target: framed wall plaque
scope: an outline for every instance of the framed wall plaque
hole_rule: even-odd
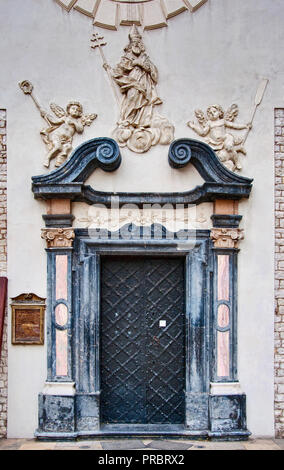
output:
[[[11,309],[12,307],[12,344],[17,345],[17,344],[42,345],[44,344],[44,323],[45,299],[31,293],[27,294],[20,294],[19,296],[12,298]]]

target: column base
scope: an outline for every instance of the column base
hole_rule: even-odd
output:
[[[40,439],[60,440],[82,438],[97,438],[101,436],[132,436],[178,436],[182,436],[191,439],[236,440],[247,440],[250,434],[246,426],[246,394],[234,393],[227,394],[191,393],[186,396],[186,423],[182,425],[141,425],[133,424],[108,426],[100,424],[100,393],[85,394],[81,393],[59,395],[43,393],[39,395],[39,426],[34,436]],[[212,384],[211,391],[232,390],[232,384]],[[47,384],[45,390],[54,391],[58,385],[58,392],[62,384],[53,385]],[[70,383],[64,390],[70,392],[75,389]],[[238,384],[233,384],[233,390],[238,391]]]
[[[214,394],[216,395],[211,394],[209,398],[210,428],[209,436],[220,439],[237,439],[248,438],[251,433],[247,430],[246,421],[246,394],[241,394],[233,393],[231,394]],[[230,389],[229,385],[227,389]]]
[[[223,432],[209,432],[208,434],[208,438],[213,441],[244,441],[248,440],[251,434],[248,430],[244,430],[240,431],[232,431],[227,433]]]
[[[44,393],[39,394],[38,400],[39,402],[39,425],[35,435],[38,437],[63,438],[74,438],[78,436],[78,432],[94,432],[99,430],[100,422],[99,416],[100,408],[100,394],[96,393],[84,394],[75,392],[75,383],[58,383],[46,382],[44,389]]]
[[[75,396],[61,395],[49,395],[39,394],[38,400],[39,406],[39,426],[37,433],[45,432],[52,433],[75,433]]]
[[[98,431],[100,427],[100,393],[84,394],[76,394],[76,427],[79,432],[91,432]]]

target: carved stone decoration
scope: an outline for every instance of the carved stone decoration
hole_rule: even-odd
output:
[[[209,218],[204,211],[205,210],[194,205],[190,208],[176,209],[171,208],[159,209],[127,209],[109,210],[103,207],[92,205],[86,211],[85,216],[78,219],[80,226],[85,223],[85,227],[91,229],[101,229],[105,228],[110,231],[115,231],[125,225],[133,224],[137,226],[150,226],[154,224],[162,225],[172,232],[177,231],[180,229],[192,229],[203,228],[209,225]]]
[[[239,112],[238,106],[234,103],[225,113],[221,106],[217,104],[209,106],[207,110],[207,117],[201,109],[195,110],[195,115],[199,124],[190,121],[186,124],[199,135],[206,138],[206,142],[215,150],[221,162],[231,171],[241,170],[242,168],[239,159],[239,153],[246,155],[244,145],[249,134],[256,111],[262,100],[268,83],[268,79],[262,79],[258,86],[254,101],[253,109],[249,123],[245,124],[238,124],[234,122]],[[231,133],[231,130],[241,130],[246,129],[245,133],[241,138]]]
[[[147,152],[153,146],[157,144],[168,145],[174,140],[174,126],[165,118],[156,113],[156,107],[162,104],[162,101],[157,94],[156,87],[158,80],[158,71],[156,67],[145,52],[145,47],[141,37],[135,24],[129,34],[129,43],[124,50],[125,52],[119,63],[114,69],[110,69],[109,65],[104,64],[105,68],[110,72],[114,81],[118,86],[123,97],[120,107],[120,114],[117,126],[113,133],[113,138],[118,142],[121,147],[127,146],[132,152],[141,153]]]
[[[192,13],[199,9],[208,0],[49,0],[54,1],[67,11],[75,10],[89,17],[93,18],[94,25],[110,30],[118,30],[119,26],[128,26],[134,24],[143,25],[144,30],[151,30],[167,26],[167,21],[179,14],[190,11]]]
[[[214,149],[222,163],[231,171],[240,170],[242,169],[239,159],[239,152],[246,156],[246,152],[243,145],[244,138],[235,136],[230,132],[230,129],[238,130],[249,129],[251,128],[251,124],[238,124],[234,122],[239,112],[238,106],[234,103],[225,113],[221,106],[217,104],[208,107],[206,116],[201,109],[195,110],[195,115],[199,124],[190,121],[186,124],[199,135],[206,138],[204,141]]]
[[[47,229],[42,229],[41,238],[45,239],[47,243],[47,247],[50,248],[67,248],[72,247],[74,238],[75,238],[75,233],[73,229],[69,228],[51,228]]]
[[[48,127],[40,131],[41,138],[46,145],[48,150],[44,163],[45,168],[49,168],[50,160],[55,159],[55,167],[61,166],[69,156],[72,150],[73,136],[77,133],[82,134],[86,125],[90,126],[97,115],[93,114],[84,115],[82,105],[76,101],[70,101],[65,110],[53,103],[50,104],[50,108],[54,115],[47,113],[39,104],[33,94],[33,86],[29,81],[25,80],[19,84],[19,86],[25,94],[30,95],[41,115],[48,125]]]
[[[107,138],[95,138],[79,146],[73,153],[69,160],[56,170],[47,174],[32,177],[32,190],[36,199],[68,199],[73,201],[86,202],[90,204],[103,204],[107,207],[112,207],[114,200],[120,207],[126,204],[134,204],[141,209],[146,204],[180,204],[189,205],[223,199],[236,201],[240,199],[249,197],[252,187],[253,180],[231,172],[221,163],[213,150],[206,144],[197,140],[185,139],[178,139],[171,144],[168,153],[169,164],[178,171],[188,165],[193,165],[204,180],[204,184],[181,192],[114,192],[99,191],[87,184],[87,179],[98,166],[105,171],[115,171],[121,163],[121,157],[118,145],[114,140]]]
[[[239,241],[244,239],[244,231],[241,229],[218,228],[217,228],[213,228],[210,235],[213,241],[215,249],[216,248],[238,248],[238,243]]]

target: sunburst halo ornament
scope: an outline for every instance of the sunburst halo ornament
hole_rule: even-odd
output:
[[[121,26],[130,26],[134,24],[143,27],[144,30],[151,30],[167,26],[167,21],[175,16],[188,11],[193,12],[201,7],[208,0],[52,0],[62,6],[65,10],[70,11],[73,9],[93,18],[94,25],[111,30],[116,30]]]

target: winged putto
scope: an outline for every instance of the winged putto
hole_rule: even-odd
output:
[[[221,162],[231,171],[241,170],[242,167],[239,158],[240,153],[247,155],[244,146],[245,136],[241,137],[237,136],[230,132],[230,130],[242,130],[247,129],[248,132],[251,128],[251,123],[245,124],[234,123],[239,111],[237,104],[233,104],[225,113],[223,109],[220,105],[213,105],[209,106],[205,115],[201,109],[195,110],[195,115],[198,123],[190,121],[186,124],[199,135],[206,138],[205,140],[216,152]]]
[[[40,132],[41,136],[49,151],[44,162],[44,166],[49,167],[50,160],[56,157],[55,166],[56,167],[60,166],[67,158],[72,150],[72,144],[74,133],[82,134],[84,130],[85,125],[90,126],[92,122],[97,116],[94,114],[84,115],[82,106],[79,102],[71,101],[67,106],[65,111],[59,106],[53,103],[49,105],[56,117],[45,112],[46,111],[41,111],[41,116],[48,122],[49,127],[44,129]]]
[[[59,106],[53,103],[50,104],[50,108],[53,114],[47,113],[39,104],[33,95],[33,85],[28,81],[26,80],[18,84],[24,93],[30,95],[40,113],[42,118],[47,122],[48,127],[40,131],[43,142],[47,145],[48,152],[44,161],[44,166],[49,168],[51,160],[55,158],[55,167],[61,166],[69,156],[72,150],[73,136],[77,133],[82,134],[86,125],[89,127],[97,116],[96,114],[83,115],[83,108],[81,104],[76,101],[69,102],[65,110]]]

